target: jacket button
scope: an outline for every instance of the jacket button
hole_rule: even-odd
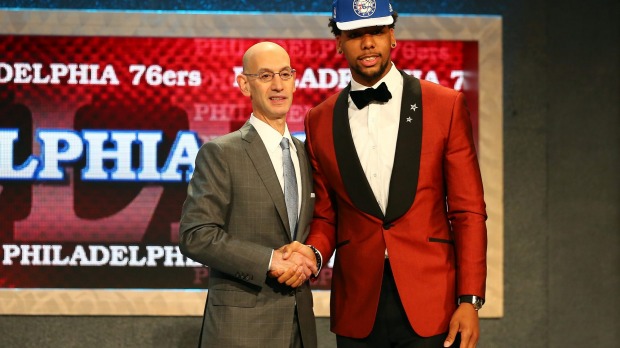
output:
[[[392,224],[388,223],[384,223],[383,225],[383,229],[388,230],[393,226]]]

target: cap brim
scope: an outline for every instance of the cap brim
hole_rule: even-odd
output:
[[[343,30],[352,30],[367,27],[379,26],[390,25],[394,22],[393,18],[390,14],[390,16],[374,18],[361,19],[347,22],[336,22],[338,29]]]

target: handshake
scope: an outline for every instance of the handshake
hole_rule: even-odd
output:
[[[312,276],[318,273],[317,265],[318,261],[312,249],[306,245],[295,241],[274,251],[272,256],[271,265],[268,275],[273,278],[277,278],[279,283],[285,284],[294,288],[298,287]]]

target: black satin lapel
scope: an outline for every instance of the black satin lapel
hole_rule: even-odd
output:
[[[422,111],[422,95],[420,82],[417,78],[407,75],[401,71],[404,81],[399,129],[390,185],[388,203],[385,222],[392,222],[405,214],[410,208],[414,201],[417,189],[421,153],[423,116]]]
[[[271,160],[264,144],[253,126],[248,122],[241,129],[243,139],[246,141],[245,148],[258,174],[272,199],[285,228],[290,237],[290,229],[284,195]]]
[[[346,192],[355,206],[362,211],[383,220],[383,214],[378,204],[366,177],[357,154],[353,140],[348,117],[348,97],[350,86],[349,84],[340,94],[335,104],[333,114],[333,127],[334,147],[335,153],[341,176]]]

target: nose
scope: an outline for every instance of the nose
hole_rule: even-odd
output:
[[[361,45],[362,45],[361,48],[365,50],[366,49],[373,49],[375,46],[374,38],[372,34],[365,34],[362,36]]]
[[[273,78],[271,82],[271,86],[272,90],[279,91],[283,90],[284,86],[283,81],[280,76],[279,73],[276,73]]]

